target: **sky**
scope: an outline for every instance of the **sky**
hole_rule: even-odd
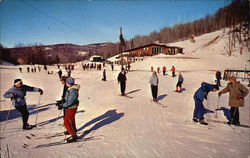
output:
[[[209,14],[213,14],[219,9],[229,4],[231,0],[53,0],[0,0],[0,41],[3,46],[9,48],[22,44],[26,45],[35,44],[50,44],[69,43],[81,45],[106,42],[118,42],[119,40],[120,26],[123,30],[123,35],[126,40],[129,40],[138,35],[148,35],[154,31],[158,32],[165,27],[170,27],[178,24],[192,21],[204,17]]]

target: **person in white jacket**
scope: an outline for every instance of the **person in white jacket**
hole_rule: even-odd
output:
[[[158,88],[159,80],[156,72],[154,71],[151,77],[149,82],[151,86],[151,90],[153,98],[153,101],[156,102],[157,102]]]

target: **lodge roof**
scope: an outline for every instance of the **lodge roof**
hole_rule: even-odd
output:
[[[131,49],[125,50],[122,52],[127,52],[139,49],[146,47],[147,47],[154,45],[159,46],[163,46],[167,48],[175,48],[184,49],[182,47],[174,46],[170,46],[166,43],[160,43],[156,42],[158,43],[152,43],[145,45],[137,47]]]

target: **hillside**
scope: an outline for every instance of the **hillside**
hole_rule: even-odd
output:
[[[132,64],[131,71],[127,75],[127,85],[126,92],[131,98],[118,96],[120,92],[117,77],[121,67],[115,64],[115,71],[111,71],[110,66],[106,64],[107,74],[107,82],[101,81],[102,71],[93,70],[83,71],[79,62],[72,75],[81,86],[79,93],[80,104],[76,116],[76,122],[78,130],[78,136],[86,139],[77,143],[68,144],[39,148],[34,147],[63,140],[66,136],[60,136],[49,139],[44,138],[36,139],[49,133],[53,134],[64,131],[62,114],[53,103],[61,97],[63,87],[60,82],[57,74],[49,75],[44,71],[35,73],[19,72],[17,66],[0,66],[1,70],[0,81],[1,106],[0,117],[1,127],[6,124],[6,120],[9,108],[11,112],[4,133],[5,139],[1,139],[1,156],[5,158],[8,154],[8,149],[11,157],[24,158],[53,158],[64,157],[77,158],[81,157],[88,158],[169,158],[242,158],[250,156],[250,115],[250,94],[245,99],[245,106],[240,109],[240,123],[246,127],[239,127],[229,126],[223,123],[228,120],[229,107],[228,102],[228,93],[218,98],[217,93],[209,93],[208,100],[203,103],[208,110],[205,116],[208,126],[196,124],[191,121],[194,107],[193,94],[200,86],[202,82],[215,83],[215,72],[210,70],[223,70],[228,67],[243,68],[248,64],[249,54],[245,53],[240,56],[236,51],[230,58],[223,50],[223,44],[227,41],[220,30],[209,34],[205,34],[195,38],[196,42],[191,44],[189,40],[171,44],[184,47],[184,55],[169,56],[161,54],[153,57],[147,57],[143,60]],[[22,125],[20,115],[11,105],[11,101],[2,96],[13,84],[14,78],[22,78],[25,84],[42,88],[45,94],[41,96],[41,101],[38,105],[39,93],[27,93],[27,99],[30,116],[29,121],[33,125],[38,115],[38,128],[30,131],[24,131],[20,129]],[[158,94],[159,104],[152,102],[151,92],[149,82],[151,66],[158,67],[167,66],[167,76],[159,75],[159,87]],[[169,70],[173,64],[178,72],[182,72],[184,77],[183,92],[179,93],[174,92],[177,78],[171,77]],[[49,65],[49,70],[57,71],[57,67]],[[222,88],[226,87],[228,81],[222,81]],[[243,85],[247,86],[248,82],[239,80]],[[89,130],[89,135],[83,132]],[[33,137],[28,140],[26,136]],[[22,147],[27,144],[26,148]]]

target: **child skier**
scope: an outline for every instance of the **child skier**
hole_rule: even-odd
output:
[[[182,75],[180,71],[178,74],[178,81],[176,85],[176,92],[182,92],[182,84],[184,80],[183,76]],[[179,87],[180,89],[181,90],[178,89]]]
[[[175,77],[175,67],[173,65],[171,69],[172,73],[172,77]]]
[[[204,121],[204,116],[203,118],[205,111],[203,104],[203,100],[208,98],[207,97],[207,96],[210,91],[215,92],[220,89],[219,88],[218,85],[213,85],[203,82],[201,83],[201,87],[195,92],[194,97],[193,96],[195,102],[195,106],[193,114],[193,121],[195,122],[199,122],[201,124],[205,125],[209,124]]]
[[[5,92],[4,97],[7,98],[11,98],[12,104],[16,109],[17,110],[21,113],[22,117],[23,125],[23,130],[29,130],[33,128],[34,126],[28,124],[29,113],[27,109],[26,98],[25,100],[26,92],[39,92],[41,96],[43,94],[43,90],[39,88],[36,88],[25,85],[23,85],[23,83],[21,79],[15,79],[14,81],[14,85],[12,88]]]

